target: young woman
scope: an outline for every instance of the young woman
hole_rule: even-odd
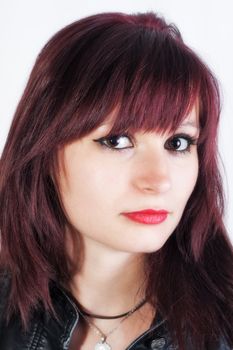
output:
[[[220,108],[218,85],[211,71],[183,41],[178,30],[153,13],[144,13],[132,15],[120,13],[101,13],[73,23],[61,30],[48,42],[39,55],[15,115],[1,159],[0,176],[1,281],[0,328],[0,350],[26,349],[113,350],[179,349],[184,350],[233,349],[233,254],[232,245],[223,223],[224,201],[217,156],[217,135]]]

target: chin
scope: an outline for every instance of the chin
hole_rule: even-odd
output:
[[[146,242],[143,242],[143,245],[142,243],[137,245],[138,244],[135,244],[131,247],[126,248],[127,253],[128,252],[135,253],[152,253],[157,251],[163,247],[163,246],[166,242],[166,240],[162,242],[156,242],[158,243],[152,242],[148,242],[146,245]]]

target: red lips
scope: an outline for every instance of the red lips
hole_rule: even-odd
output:
[[[123,215],[134,221],[145,224],[158,224],[166,220],[168,213],[168,211],[164,210],[159,210],[148,209],[144,210],[135,212],[123,213]]]

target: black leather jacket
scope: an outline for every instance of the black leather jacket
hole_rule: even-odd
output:
[[[0,290],[0,350],[68,350],[73,332],[79,321],[79,314],[77,308],[71,295],[59,286],[54,284],[51,289],[51,295],[54,307],[59,319],[59,321],[47,313],[38,311],[34,312],[30,324],[29,332],[23,333],[21,329],[21,325],[19,317],[15,316],[10,322],[7,327],[1,317],[5,307],[5,302],[8,294],[9,284],[9,280],[5,278],[1,279]],[[158,313],[156,318],[149,329],[137,338],[128,346],[126,350],[174,350],[178,348],[172,344],[167,330],[166,323]],[[231,350],[222,340],[221,343],[209,346],[205,349],[212,350]],[[191,349],[187,344],[187,350]]]

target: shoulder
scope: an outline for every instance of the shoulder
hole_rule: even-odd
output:
[[[56,315],[45,309],[41,303],[33,309],[30,315],[30,321],[26,330],[23,330],[22,323],[19,312],[16,312],[7,323],[5,318],[2,317],[5,313],[11,282],[9,275],[1,274],[0,279],[0,350],[11,349],[15,349],[16,342],[18,345],[17,349],[38,349],[44,350],[49,349],[68,349],[67,346],[70,340],[71,334],[78,321],[77,311],[68,295],[59,288],[56,284],[52,283],[51,284],[50,292],[54,310]]]

